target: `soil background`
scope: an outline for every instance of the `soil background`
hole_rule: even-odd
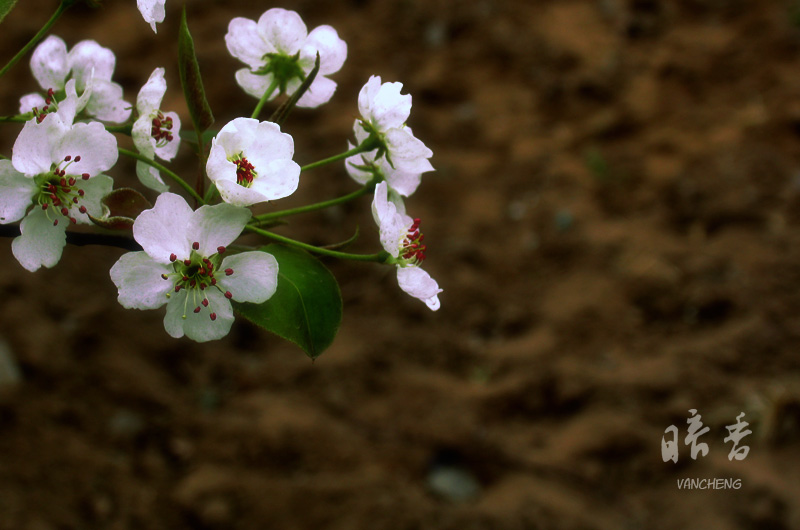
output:
[[[67,247],[57,268],[29,274],[11,256],[9,239],[0,242],[0,336],[20,375],[0,391],[0,528],[17,530],[178,528],[227,529],[799,529],[800,521],[800,12],[794,1],[690,0],[512,1],[286,1],[278,6],[298,11],[310,28],[331,23],[348,44],[349,52],[333,101],[315,110],[296,109],[283,128],[295,137],[295,160],[303,164],[344,151],[351,135],[358,91],[372,74],[403,83],[415,102],[408,124],[433,151],[435,167],[406,205],[421,221],[429,249],[425,267],[444,289],[438,313],[400,291],[391,267],[325,261],[341,284],[345,307],[341,332],[331,348],[313,363],[297,348],[239,319],[226,339],[204,344],[169,339],[162,326],[163,311],[125,311],[107,274],[122,252],[114,247]],[[169,91],[161,108],[178,110],[188,125],[176,68],[176,37],[182,1],[168,0],[166,20],[153,35],[130,0],[107,0],[99,10],[76,6],[52,30],[71,46],[87,37],[113,49],[128,102],[157,65],[166,67]],[[255,19],[272,4],[237,1],[186,1],[188,18],[217,125],[251,112],[255,102],[233,82],[239,63],[228,55],[222,38],[234,15]],[[378,244],[367,197],[342,207],[293,219],[280,233],[319,245],[345,240],[360,226],[353,252],[375,252]],[[3,21],[0,37],[3,63],[45,22],[56,2],[25,0]],[[357,189],[339,163],[303,174],[297,194],[270,207],[283,208],[338,196]],[[18,96],[37,89],[25,59],[2,79],[1,114],[16,113]],[[743,411],[753,433],[740,442],[751,449],[745,460],[728,460],[727,429]],[[684,439],[691,408],[702,415],[709,452],[693,461]],[[681,490],[676,484],[682,478],[739,479],[739,489]],[[661,439],[670,424],[679,430],[679,462],[662,461]],[[135,185],[132,161],[123,159],[111,172],[120,185]],[[8,157],[20,124],[2,125],[2,154]],[[173,167],[191,176],[197,164],[185,146]]]

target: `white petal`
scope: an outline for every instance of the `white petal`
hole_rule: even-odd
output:
[[[69,72],[69,66],[67,62],[67,50],[66,45],[63,40],[56,36],[51,35],[38,45],[32,55],[30,65],[33,75],[45,91],[51,88],[57,91],[64,88],[66,78]]]
[[[65,232],[66,226],[65,219],[61,218],[57,226],[53,226],[53,221],[48,217],[46,212],[39,208],[34,208],[23,220],[20,225],[22,235],[14,239],[12,243],[12,252],[14,256],[25,269],[34,272],[43,266],[49,268],[53,267],[59,260],[66,242],[66,236]]]
[[[161,146],[156,145],[155,150],[155,155],[164,160],[172,160],[176,155],[180,146],[180,134],[181,122],[177,113],[173,112],[167,112],[163,114],[165,118],[172,118],[172,125],[171,132],[173,136],[172,141],[168,141],[165,145]]]
[[[67,130],[60,118],[57,114],[48,114],[41,123],[37,123],[35,119],[27,121],[15,142],[12,152],[12,161],[15,169],[29,176],[33,176],[51,171],[54,159],[53,150],[54,146]]]
[[[378,150],[374,150],[369,152],[357,154],[347,158],[345,161],[345,166],[348,173],[355,181],[363,185],[370,181],[374,175],[370,172],[362,169],[356,166],[364,166],[374,162],[374,157]],[[348,141],[348,151],[356,147]]]
[[[185,336],[198,342],[220,339],[228,334],[234,319],[231,304],[218,289],[207,289],[203,291],[182,289],[179,293],[172,294],[167,305],[167,310],[164,322],[167,333],[174,338]],[[201,306],[203,292],[210,303],[207,308]],[[216,320],[210,320],[210,312],[216,313]],[[192,310],[199,306],[201,310],[197,313]]]
[[[264,54],[276,52],[274,48],[262,38],[255,21],[240,17],[236,17],[230,21],[227,32],[225,36],[225,42],[228,50],[231,55],[248,65],[253,70],[257,69],[265,64]]]
[[[217,179],[215,183],[220,195],[225,202],[232,205],[244,207],[270,200],[261,193],[255,189],[242,186],[233,181],[225,179]]]
[[[428,159],[432,156],[432,151],[426,147],[424,143],[412,135],[407,127],[405,128],[396,128],[388,130],[385,135],[386,143],[389,152],[389,156],[395,168],[400,170],[421,173],[434,170]]]
[[[99,45],[98,43],[92,40],[84,40],[75,45],[70,51],[67,56],[67,62],[72,71],[73,78],[77,81],[77,91],[83,91],[91,78],[102,80],[110,81],[115,67],[115,57],[113,52],[109,49]]]
[[[299,51],[307,36],[307,29],[301,18],[296,12],[278,8],[271,8],[258,19],[258,28],[264,40],[271,45],[278,52],[288,55],[293,55]]]
[[[266,167],[261,166],[257,177],[251,185],[251,189],[260,193],[268,200],[273,200],[287,197],[295,192],[299,184],[300,166],[292,160],[283,159],[270,162]]]
[[[257,125],[252,131],[249,142],[242,141],[241,143],[246,145],[244,155],[256,168],[259,172],[260,166],[268,164],[273,161],[283,159],[291,159],[294,151],[294,143],[291,135],[281,132],[278,125],[268,121],[258,123],[255,119]],[[240,134],[247,136],[248,132],[242,129],[242,125],[245,119],[239,118],[234,121],[240,130]],[[247,121],[247,125],[252,126],[253,122]]]
[[[100,120],[115,123],[122,123],[128,120],[131,114],[132,107],[131,103],[123,99],[123,89],[119,84],[100,79],[92,79],[92,93],[86,105],[86,112]]]
[[[306,40],[301,53],[301,57],[310,58],[312,66],[314,63],[317,50],[320,55],[320,75],[328,75],[339,71],[345,62],[347,55],[347,45],[338,35],[336,31],[333,27],[326,25],[322,25],[311,31]]]
[[[407,197],[415,192],[421,181],[421,173],[405,171],[391,168],[384,158],[381,165],[386,180],[390,187],[401,195]]]
[[[434,311],[438,310],[440,306],[440,302],[438,298],[438,293],[442,292],[436,281],[432,279],[428,273],[416,266],[401,267],[397,267],[397,277],[400,288],[411,296],[419,299],[426,303],[429,308]]]
[[[165,184],[158,170],[150,165],[137,160],[136,169],[137,176],[142,184],[148,188],[156,191],[159,193],[163,193],[169,190],[169,186]]]
[[[390,210],[390,204],[388,200],[388,184],[382,181],[377,184],[374,191],[374,195],[372,203],[372,209],[373,217],[377,225],[380,226],[381,220],[388,215],[392,214],[395,212]]]
[[[408,118],[412,104],[411,95],[401,95],[402,84],[398,82],[381,84],[376,91],[374,77],[363,87],[359,97],[359,108],[364,118],[375,126],[381,132],[403,125]]]
[[[239,236],[252,215],[248,209],[223,203],[211,206],[207,205],[201,207],[192,214],[186,236],[190,242],[199,242],[199,255],[207,257],[217,253],[217,248],[221,246],[227,247]]]
[[[99,122],[79,123],[72,126],[60,139],[53,149],[53,159],[57,164],[67,156],[71,156],[73,161],[67,170],[67,174],[80,175],[87,173],[92,176],[96,175],[113,167],[118,158],[118,154],[116,137],[111,133]],[[74,161],[77,156],[81,156],[80,161]]]
[[[166,92],[167,86],[164,76],[165,69],[158,66],[151,74],[148,80],[138,93],[136,107],[140,115],[146,115],[158,110],[160,107],[163,97]]]
[[[253,75],[249,69],[245,68],[237,71],[235,75],[237,83],[246,93],[258,99],[260,99],[269,87],[274,77],[270,74],[262,75]],[[275,90],[273,94],[267,101],[274,99],[278,94],[279,90]]]
[[[135,146],[140,153],[153,161],[155,155],[155,141],[152,136],[152,116],[149,114],[139,116],[132,126],[131,136]]]
[[[212,181],[217,182],[221,180],[228,180],[235,184],[237,179],[236,174],[237,168],[235,164],[228,160],[228,154],[226,150],[224,141],[218,140],[226,138],[221,134],[213,141],[207,162],[206,171],[208,176]]]
[[[151,27],[155,33],[157,33],[156,24],[163,22],[165,15],[165,0],[137,0],[137,6],[142,15],[144,20],[151,25]]]
[[[157,199],[154,208],[142,212],[134,222],[133,231],[134,238],[153,259],[160,263],[169,263],[170,254],[175,253],[178,259],[187,259],[190,255],[190,242],[187,237],[188,228],[193,212],[191,208],[181,196],[171,193],[162,193]]]
[[[309,88],[297,102],[297,107],[310,108],[314,108],[328,102],[335,92],[337,85],[334,81],[320,75],[316,77]]]
[[[34,108],[40,108],[45,106],[45,98],[38,93],[32,93],[24,96],[20,98],[19,114],[25,114],[29,112],[32,112]]]
[[[33,179],[27,177],[15,170],[10,160],[0,160],[0,224],[4,224],[17,221],[24,217],[27,210],[32,205],[32,200],[36,192],[37,188]]]
[[[88,224],[92,223],[86,214],[80,213],[79,209],[81,205],[86,207],[88,214],[99,218],[103,213],[102,198],[109,194],[113,187],[113,179],[106,175],[97,175],[85,181],[79,180],[76,186],[84,191],[84,196],[80,199],[79,204],[70,204],[70,216],[74,217],[79,223]]]
[[[370,110],[373,100],[377,94],[381,86],[381,76],[371,76],[366,84],[361,89],[358,96],[358,106],[360,114],[368,121],[370,120]]]
[[[234,300],[241,302],[262,303],[271,298],[277,289],[278,277],[278,264],[273,255],[265,252],[253,251],[225,257],[219,269],[223,271],[229,268],[235,271],[230,276],[221,275],[217,281],[222,290],[230,291]]]
[[[130,309],[155,309],[165,304],[168,300],[166,295],[175,289],[173,282],[163,279],[162,274],[168,274],[173,272],[172,267],[155,261],[145,252],[126,252],[114,265],[110,271],[111,279],[118,289],[118,301],[124,307]]]

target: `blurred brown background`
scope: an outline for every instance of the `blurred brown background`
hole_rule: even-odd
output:
[[[313,364],[296,348],[240,320],[223,341],[200,345],[165,335],[161,311],[124,311],[107,273],[121,253],[117,248],[67,248],[58,267],[29,274],[11,258],[9,240],[1,241],[0,324],[3,358],[15,363],[20,379],[0,387],[0,529],[134,528],[515,529],[800,528],[800,234],[800,10],[794,1],[681,0],[521,1],[287,1],[282,4],[197,0],[185,3],[217,125],[251,112],[255,102],[237,87],[232,76],[241,65],[227,54],[222,36],[234,15],[255,19],[270,6],[295,9],[309,25],[333,24],[350,50],[333,101],[314,111],[297,109],[283,128],[295,137],[295,160],[302,164],[343,151],[352,133],[358,91],[372,73],[403,84],[414,100],[409,126],[434,152],[434,167],[406,206],[422,223],[429,249],[425,266],[444,289],[436,314],[400,291],[390,267],[326,261],[340,282],[346,306],[341,332],[331,349]],[[177,78],[176,37],[181,1],[167,0],[167,18],[154,36],[130,0],[107,0],[99,10],[76,6],[53,29],[71,45],[92,38],[117,53],[116,78],[131,103],[154,67],[165,66],[170,89],[161,108],[179,110],[188,124]],[[354,251],[375,252],[378,238],[365,198],[343,207],[298,218],[280,232],[318,245],[342,241],[361,228]],[[3,63],[46,21],[56,2],[24,0],[0,26]],[[339,164],[303,174],[299,191],[275,209],[329,198],[357,189]],[[19,96],[36,88],[25,59],[0,81],[1,114],[15,114]],[[683,441],[689,409],[697,409],[708,428],[709,456],[693,461]],[[751,451],[744,461],[728,461],[727,430],[741,411],[754,432],[742,441]],[[677,478],[741,478],[739,489],[679,491]],[[681,431],[679,463],[661,462],[661,436],[670,424]],[[120,185],[134,184],[132,162],[123,159],[111,172]],[[9,156],[19,125],[2,125],[2,154]],[[197,167],[187,146],[173,166],[191,176]]]

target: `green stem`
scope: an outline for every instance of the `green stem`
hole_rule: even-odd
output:
[[[377,138],[369,137],[360,145],[348,151],[301,167],[301,171],[305,171],[319,167],[323,165],[345,159],[360,153],[366,152],[375,149],[379,146],[379,142]]]
[[[108,132],[115,133],[119,133],[124,134],[130,136],[132,133],[132,124],[124,124],[120,125],[106,125],[105,127]]]
[[[376,254],[357,254],[347,253],[321,248],[294,240],[256,227],[248,224],[245,229],[275,241],[321,255],[342,259],[355,261],[374,262],[381,263],[385,262],[389,254],[385,252],[381,252]]]
[[[32,119],[32,114],[27,114],[18,115],[10,116],[0,116],[0,123],[24,123]]]
[[[38,44],[60,17],[74,2],[74,0],[62,0],[55,12],[39,31],[0,71],[0,78],[21,59],[32,48]]]
[[[142,155],[136,152],[122,148],[118,148],[119,153],[143,162],[157,169],[169,177],[182,187],[200,204],[205,204],[205,202],[201,196],[187,183],[178,175],[161,164]]]
[[[278,85],[278,81],[275,77],[272,82],[268,87],[264,94],[259,101],[254,110],[251,116],[251,119],[258,119],[259,116],[264,105],[270,98],[272,94]]]
[[[370,192],[374,189],[374,185],[369,184],[349,194],[329,200],[300,207],[273,212],[264,214],[254,217],[254,226],[259,226],[264,223],[285,217],[298,214],[324,209],[328,207],[347,202]]]

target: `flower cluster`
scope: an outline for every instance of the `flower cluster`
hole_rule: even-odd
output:
[[[338,85],[329,77],[343,67],[348,47],[331,26],[321,25],[309,32],[298,13],[274,7],[256,21],[238,17],[231,20],[224,38],[229,53],[247,66],[236,72],[235,81],[246,93],[260,99],[252,117],[237,117],[215,131],[209,145],[201,130],[190,133],[205,172],[193,186],[156,159],[170,163],[181,151],[181,118],[175,111],[161,109],[168,88],[165,68],[155,68],[140,89],[134,106],[124,100],[122,87],[111,79],[117,62],[112,51],[89,39],[69,47],[61,38],[51,35],[37,45],[30,60],[30,70],[43,92],[27,94],[20,99],[19,115],[5,122],[24,122],[9,157],[0,158],[0,224],[19,223],[19,235],[12,241],[12,253],[22,267],[32,272],[58,263],[75,224],[130,231],[127,246],[138,245],[142,249],[122,255],[109,271],[122,307],[133,309],[158,309],[166,305],[164,327],[169,335],[200,341],[216,340],[227,335],[234,321],[234,310],[247,303],[266,308],[280,290],[279,278],[296,274],[292,289],[315,288],[302,285],[305,270],[295,270],[266,249],[249,249],[236,243],[245,230],[320,255],[394,265],[400,288],[435,311],[440,307],[439,286],[421,267],[426,251],[420,220],[407,216],[403,199],[412,195],[420,184],[422,174],[433,170],[430,151],[407,127],[412,96],[401,94],[401,83],[382,83],[380,77],[372,75],[357,97],[357,106],[361,116],[354,124],[355,143],[348,142],[349,151],[302,167],[295,160],[295,140],[277,123],[257,119],[263,103],[284,95],[291,106],[316,107],[330,100]],[[383,251],[372,255],[352,254],[299,242],[263,229],[282,224],[285,217],[325,208],[374,191],[372,210]],[[363,189],[343,197],[306,206],[254,215],[251,207],[268,208],[271,202],[291,196],[299,187],[301,172],[337,160],[345,160],[346,171]],[[143,194],[131,189],[113,190],[112,170],[121,154],[135,159],[138,180],[155,199],[153,207]],[[154,32],[165,17],[165,0],[137,0],[138,8]],[[194,207],[169,187],[176,184],[193,197]],[[132,213],[112,212],[121,199]],[[135,150],[120,145],[129,142]]]

